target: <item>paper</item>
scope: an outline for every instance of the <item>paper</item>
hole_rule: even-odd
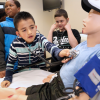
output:
[[[8,87],[11,88],[24,87],[28,87],[32,85],[34,85],[43,84],[42,80],[48,76],[49,75],[53,73],[39,69],[36,69],[34,70],[24,71],[13,75],[13,79],[12,84]],[[3,78],[0,78],[0,84],[3,80]]]

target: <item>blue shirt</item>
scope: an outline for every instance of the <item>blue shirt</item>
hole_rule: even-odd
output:
[[[87,47],[87,41],[80,43],[79,45],[75,47],[75,50],[79,50],[80,51],[79,55],[75,58],[71,60],[63,65],[60,71],[60,76],[62,80],[65,87],[65,88],[68,87],[72,87],[73,85],[73,83],[75,79],[74,75],[84,64],[88,62],[88,60],[96,54],[97,54],[98,57],[100,57],[100,44],[98,44],[94,47]]]
[[[10,46],[13,40],[17,37],[16,32],[13,21],[13,18],[6,17],[6,21],[0,22],[0,24],[4,33],[5,39],[4,38],[5,50],[5,60],[6,62],[9,54],[9,52]]]

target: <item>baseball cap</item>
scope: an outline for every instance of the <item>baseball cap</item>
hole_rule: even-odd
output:
[[[100,0],[81,0],[81,4],[83,9],[87,12],[88,12],[92,9],[96,10],[96,11],[100,12]]]

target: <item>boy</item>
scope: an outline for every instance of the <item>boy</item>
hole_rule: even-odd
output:
[[[44,54],[44,49],[45,47],[47,51],[51,53],[54,58],[60,60],[58,59],[62,59],[60,57],[68,56],[67,55],[67,53],[65,52],[70,51],[66,49],[64,50],[59,49],[58,47],[48,41],[43,35],[38,33],[37,35],[36,32],[37,26],[35,24],[34,18],[27,12],[21,12],[17,14],[14,20],[14,24],[17,31],[16,32],[17,36],[19,36],[19,37],[15,39],[12,43],[10,48],[10,52],[7,63],[6,71],[6,75],[4,80],[1,84],[2,87],[8,87],[12,81],[13,70],[14,64],[17,60],[18,58],[18,67],[23,67],[30,64],[40,61],[42,60],[31,52],[35,52],[34,53],[41,56],[42,58]],[[31,67],[33,68],[40,68],[44,66],[41,65],[37,65],[35,66]]]
[[[6,13],[8,17],[6,17],[6,21],[1,22],[0,25],[2,29],[2,31],[0,28],[0,78],[4,77],[5,75],[6,65],[9,52],[9,49],[12,42],[17,36],[16,37],[16,32],[13,21],[14,16],[20,11],[20,3],[16,0],[6,0],[5,5],[5,13]],[[17,68],[15,67],[19,64],[16,63],[14,67]],[[3,39],[3,43],[2,41]]]
[[[68,24],[69,20],[68,15],[66,11],[64,9],[61,9],[57,10],[54,16],[55,20],[55,24],[52,25],[49,32],[48,37],[47,39],[52,43],[56,44],[59,48],[64,49],[66,48],[69,49],[76,47],[80,42],[81,38],[79,32],[75,29],[71,29],[71,27],[69,23]],[[56,31],[53,30],[57,29],[56,30]],[[60,30],[57,30],[58,29]]]
[[[68,15],[66,11],[64,9],[60,9],[56,11],[54,16],[55,20],[55,24],[52,25],[49,32],[48,37],[47,39],[52,43],[53,43],[61,49],[67,49],[65,48],[70,49],[76,47],[80,42],[81,38],[79,32],[75,29],[71,29],[71,27],[69,23],[68,24],[69,20]],[[50,71],[52,72],[59,71],[62,65],[62,64],[58,66],[56,66],[52,68],[51,69]],[[52,62],[54,61],[52,58]]]
[[[82,4],[85,3],[85,7],[90,10],[88,10],[89,14],[87,18],[83,20],[84,29],[83,27],[82,31],[83,32],[81,33],[89,35],[87,37],[87,41],[84,42],[78,45],[75,49],[80,51],[79,55],[75,58],[71,60],[67,63],[63,65],[60,71],[60,76],[58,73],[58,76],[54,78],[51,82],[52,83],[46,83],[42,85],[40,85],[29,87],[26,89],[24,88],[14,89],[13,88],[11,92],[11,89],[4,90],[6,89],[1,89],[1,91],[9,91],[9,95],[8,95],[11,99],[12,100],[45,100],[55,100],[60,97],[63,96],[67,95],[65,94],[64,94],[62,90],[67,87],[72,87],[73,85],[74,79],[75,79],[74,75],[77,71],[78,70],[94,56],[95,54],[100,58],[100,25],[100,11],[99,9],[100,1],[95,0],[94,3],[92,1],[94,0],[82,0]],[[79,100],[86,100],[84,97],[85,96],[79,95],[82,96],[82,99],[79,98]],[[88,8],[88,4],[90,1],[91,5],[90,4]],[[87,100],[88,100],[89,98],[88,96]],[[20,95],[18,93],[19,91]],[[7,98],[7,96],[5,96],[6,98]],[[75,100],[77,99],[76,97]],[[95,4],[97,5],[94,5]]]
[[[82,2],[81,2],[83,10],[84,10],[89,13],[87,18],[82,22],[84,22],[83,26],[84,24],[83,33],[87,33],[88,30],[88,35],[89,33],[92,37],[93,35],[91,34],[94,34],[95,40],[94,39],[93,44],[96,40],[97,38],[98,40],[96,41],[100,42],[98,41],[99,39],[100,38],[96,36],[100,36],[100,29],[99,31],[100,27],[100,0],[95,1],[97,0],[82,0]],[[79,97],[75,97],[69,100],[77,100],[75,99],[79,100],[100,100],[100,89],[99,92],[91,99],[90,98],[86,93],[81,93]],[[99,55],[99,60],[100,58],[100,53]]]

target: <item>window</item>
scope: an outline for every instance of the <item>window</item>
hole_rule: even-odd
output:
[[[5,3],[6,2],[0,2],[0,9],[4,9]]]

